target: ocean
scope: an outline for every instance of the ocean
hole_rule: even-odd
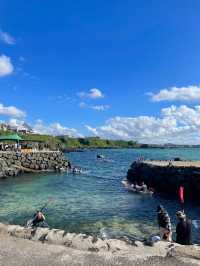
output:
[[[120,182],[126,177],[127,170],[135,159],[141,156],[147,159],[171,159],[175,157],[192,160],[200,160],[200,149],[196,148],[191,149],[176,148],[172,149],[119,149],[91,150],[66,154],[72,164],[83,168],[84,174],[55,173],[27,174],[17,177],[0,180],[0,222],[14,224],[19,224],[24,225],[27,220],[51,198],[50,202],[45,211],[46,219],[51,228],[59,228],[70,232],[91,234],[105,238],[117,238],[124,235],[136,236],[140,240],[152,234],[158,234],[158,229],[156,217],[156,208],[158,204],[162,204],[168,211],[172,220],[173,230],[175,230],[176,222],[175,212],[180,208],[177,198],[169,198],[163,195],[158,195],[152,196],[135,194],[127,191]],[[185,211],[189,218],[193,220],[200,220],[200,207],[198,203],[192,202],[186,202]],[[193,241],[200,244],[200,229],[193,228]],[[97,160],[97,154],[103,154],[107,160]]]

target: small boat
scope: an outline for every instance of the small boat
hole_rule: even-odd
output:
[[[97,159],[104,159],[105,157],[105,156],[101,154],[97,154]]]
[[[127,190],[132,192],[144,195],[153,195],[154,192],[150,190],[144,191],[139,190],[133,187],[127,180],[123,180],[122,183]]]

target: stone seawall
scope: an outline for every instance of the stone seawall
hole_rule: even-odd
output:
[[[137,161],[132,164],[130,169],[128,171],[127,175],[127,179],[131,182],[139,182],[144,181],[149,187],[153,187],[156,192],[166,193],[173,196],[178,197],[178,190],[181,184],[185,189],[185,199],[192,199],[199,200],[200,190],[200,162],[198,161],[143,161],[137,162]]]
[[[62,152],[46,151],[39,151],[37,152],[26,153],[18,152],[0,152],[0,178],[3,178],[9,176],[16,176],[21,173],[24,172],[32,172],[49,171],[53,171],[66,170],[69,166],[69,161],[67,160]]]

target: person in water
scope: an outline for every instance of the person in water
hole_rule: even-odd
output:
[[[134,183],[131,184],[131,187],[135,189],[136,189],[137,183],[135,180]]]
[[[68,168],[71,169],[72,169],[72,166],[69,160],[68,164]]]
[[[81,169],[76,167],[73,167],[72,172],[75,173],[81,173]]]
[[[157,208],[157,218],[160,231],[160,236],[162,240],[170,241],[171,243],[172,239],[172,235],[171,224],[170,218],[168,213],[164,208],[162,205],[158,205]]]
[[[146,192],[147,190],[147,185],[143,182],[142,181],[141,187],[141,191]]]
[[[32,223],[33,226],[36,226],[42,222],[46,221],[45,220],[45,217],[43,213],[42,212],[38,210],[34,216]]]
[[[185,213],[182,211],[178,211],[176,214],[176,216],[179,221],[176,227],[176,241],[178,244],[185,245],[191,245],[191,220],[187,219]]]
[[[141,185],[137,185],[137,183],[134,188],[138,191],[147,192],[147,185],[143,182],[142,181]]]

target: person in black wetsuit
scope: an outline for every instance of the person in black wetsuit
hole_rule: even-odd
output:
[[[172,236],[171,223],[170,218],[168,213],[162,205],[158,205],[157,208],[157,218],[160,231],[160,236],[162,240],[166,240],[170,242],[172,241]]]
[[[32,222],[32,226],[38,226],[40,223],[45,221],[45,217],[43,213],[41,211],[37,211],[35,214]]]
[[[181,211],[178,211],[176,214],[177,218],[179,221],[176,228],[176,241],[178,244],[185,245],[191,245],[191,220],[187,219],[185,213]]]

